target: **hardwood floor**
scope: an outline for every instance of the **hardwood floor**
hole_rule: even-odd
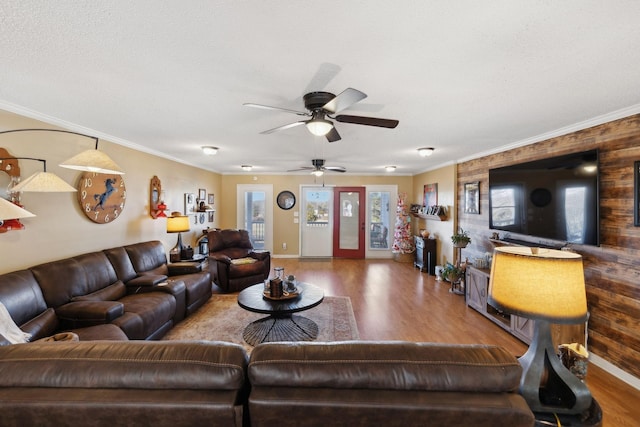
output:
[[[389,260],[309,259],[294,259],[274,258],[271,266],[283,266],[286,274],[294,274],[297,279],[320,286],[325,290],[325,295],[346,296],[351,298],[361,340],[398,340],[455,343],[480,343],[501,345],[517,357],[525,352],[528,346],[509,334],[465,304],[464,296],[449,293],[449,283],[436,281],[434,276],[419,272],[411,263],[400,263]],[[591,363],[588,368],[586,383],[604,411],[604,426],[629,427],[637,426],[640,419],[640,391],[617,379]]]

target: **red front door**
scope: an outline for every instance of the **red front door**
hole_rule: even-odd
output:
[[[334,187],[333,243],[333,256],[345,258],[364,258],[365,254],[365,187]]]

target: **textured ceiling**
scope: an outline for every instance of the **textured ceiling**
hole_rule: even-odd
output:
[[[217,172],[241,174],[240,164],[253,164],[255,173],[277,173],[310,164],[312,158],[325,158],[328,166],[345,166],[351,174],[380,174],[385,165],[396,164],[398,174],[413,174],[447,164],[640,112],[640,2],[634,1],[386,1],[197,0],[173,1],[63,1],[5,0],[0,1],[0,108],[18,113]],[[259,132],[299,120],[297,115],[245,107],[246,101],[303,111],[302,94],[320,89],[337,94],[349,86],[360,90],[369,96],[342,113],[396,119],[401,122],[395,130],[337,122],[343,140],[329,144],[323,137],[313,137],[303,126],[268,135]],[[211,144],[220,148],[218,156],[204,157],[199,147]],[[420,158],[415,150],[425,145],[436,149],[432,157]]]

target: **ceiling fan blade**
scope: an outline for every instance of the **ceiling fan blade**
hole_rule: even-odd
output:
[[[287,170],[287,172],[293,172],[307,170],[314,170],[317,168],[311,167],[303,167],[295,169]]]
[[[243,106],[245,106],[255,108],[265,109],[272,110],[281,111],[298,115],[303,116],[309,116],[311,115],[307,112],[303,112],[284,108],[269,106],[260,104],[250,103],[244,103]]]
[[[347,115],[337,115],[334,119],[340,122],[356,124],[389,128],[395,128],[399,124],[398,120],[375,118],[371,117],[367,117]]]
[[[339,166],[328,166],[323,168],[326,170],[335,172],[339,172],[343,173],[346,172],[346,168]]]
[[[335,127],[334,127],[325,135],[329,143],[330,142],[335,142],[341,140],[341,137]]]
[[[347,88],[330,101],[328,102],[321,108],[332,113],[336,113],[345,109],[367,97],[366,94],[358,90],[351,88]]]
[[[260,132],[262,134],[270,134],[275,132],[284,130],[292,128],[307,123],[304,121],[298,121],[300,122],[296,122],[285,125],[275,128]]]

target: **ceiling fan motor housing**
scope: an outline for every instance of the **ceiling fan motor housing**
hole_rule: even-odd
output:
[[[304,95],[303,98],[306,109],[313,111],[321,108],[330,101],[336,97],[333,93],[318,91],[320,92],[311,92]]]
[[[312,165],[317,168],[321,168],[324,166],[325,160],[323,159],[312,159]]]

